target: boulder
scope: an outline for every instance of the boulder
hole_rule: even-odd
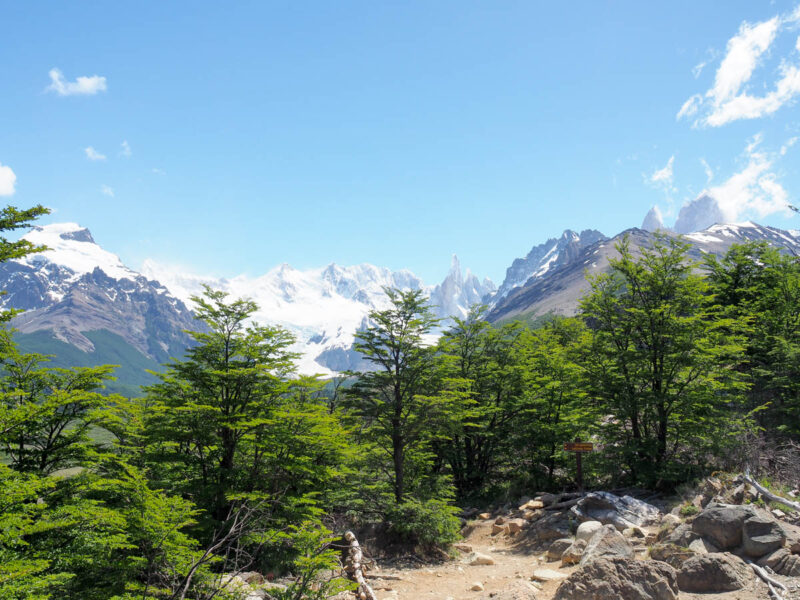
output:
[[[548,561],[554,561],[561,560],[563,554],[572,544],[572,540],[569,538],[562,538],[556,540],[551,544],[546,553],[546,557]]]
[[[671,513],[667,513],[662,516],[661,521],[661,525],[673,528],[678,526],[682,523],[682,519],[678,516]]]
[[[482,596],[481,600],[536,600],[536,589],[532,583],[525,581],[519,580],[509,584],[499,591]]]
[[[491,531],[491,535],[497,535],[505,532],[506,530],[506,526],[502,524],[494,523],[492,526]]]
[[[689,550],[693,551],[696,554],[706,554],[715,552],[719,552],[719,549],[710,542],[702,538],[698,538],[690,543],[688,546]]]
[[[742,543],[742,528],[745,520],[755,516],[755,512],[751,507],[731,505],[715,504],[713,503],[697,515],[692,523],[692,531],[702,537],[707,539],[723,551],[735,548]]]
[[[634,558],[599,558],[579,568],[560,585],[553,600],[676,600],[679,592],[676,571],[667,564],[656,561],[639,561]]]
[[[524,510],[521,517],[527,521],[533,521],[541,518],[545,513],[541,510]]]
[[[680,569],[685,561],[695,556],[697,554],[690,549],[672,544],[658,544],[650,548],[649,554],[651,559],[664,562],[676,569]]]
[[[685,592],[712,593],[733,591],[741,589],[747,585],[754,575],[751,569],[741,558],[728,553],[715,553],[694,556],[683,563],[677,577],[680,590]]]
[[[781,548],[758,560],[758,564],[763,567],[768,567],[778,574],[791,577],[800,577],[800,556],[793,554],[786,548]]]
[[[580,564],[583,565],[602,557],[617,557],[632,558],[634,555],[634,549],[625,537],[617,531],[613,525],[606,525],[596,532],[589,541],[580,559]]]
[[[670,544],[682,547],[689,547],[692,542],[700,538],[700,536],[692,530],[692,526],[688,524],[681,524],[660,541],[665,544]]]
[[[576,534],[576,539],[588,541],[594,534],[603,527],[603,524],[598,521],[585,521],[578,526]]]
[[[782,547],[786,540],[786,535],[779,523],[772,519],[764,517],[757,516],[748,518],[744,521],[742,529],[743,549],[744,553],[751,557],[756,558],[766,555]]]
[[[525,531],[526,539],[530,539],[540,546],[547,546],[551,542],[557,539],[569,537],[571,535],[570,524],[567,518],[559,513],[551,513],[529,524]]]
[[[577,539],[561,554],[561,562],[562,566],[578,564],[586,548],[587,544],[586,539]]]
[[[544,505],[541,500],[530,500],[519,506],[519,510],[524,512],[526,510],[535,510],[542,509]]]
[[[601,491],[590,493],[580,499],[578,503],[569,510],[581,522],[591,520],[599,521],[604,524],[612,524],[620,531],[633,526],[645,526],[657,523],[661,517],[660,511],[654,506],[630,496],[620,497],[610,493]]]
[[[782,527],[786,535],[786,547],[794,554],[800,554],[800,527],[787,523],[782,523]]]

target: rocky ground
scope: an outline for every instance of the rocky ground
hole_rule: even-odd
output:
[[[517,507],[471,516],[456,558],[438,565],[377,565],[367,576],[379,600],[433,599],[442,600],[751,600],[771,598],[768,586],[755,573],[750,563],[761,564],[767,575],[786,586],[785,590],[776,589],[785,600],[800,600],[800,532],[791,513],[769,511],[750,503],[759,495],[749,487],[709,480],[694,500],[695,509],[684,509],[684,514],[697,510],[696,514],[681,517],[678,506],[671,512],[629,498],[602,493],[576,498],[540,496]],[[548,505],[564,504],[562,509],[547,510]]]

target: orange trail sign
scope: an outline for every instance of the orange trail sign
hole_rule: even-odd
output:
[[[582,457],[582,453],[591,452],[594,450],[593,443],[582,442],[579,441],[575,442],[568,442],[564,444],[564,451],[574,452],[576,457],[576,482],[579,491],[583,491]]]

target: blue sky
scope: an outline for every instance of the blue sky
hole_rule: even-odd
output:
[[[23,207],[42,202],[55,212],[43,222],[76,221],[90,228],[98,242],[136,269],[146,259],[213,275],[259,274],[284,261],[298,268],[364,262],[412,270],[432,284],[445,276],[453,252],[477,274],[500,281],[512,259],[565,229],[597,228],[609,235],[639,224],[651,205],[658,205],[670,225],[682,204],[706,190],[718,194],[732,218],[800,229],[785,203],[799,203],[800,127],[800,10],[798,2],[696,1],[537,3],[529,2],[254,2],[216,3],[1,2],[0,71],[0,202]]]

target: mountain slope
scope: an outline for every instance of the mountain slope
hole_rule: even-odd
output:
[[[511,319],[522,319],[530,321],[548,314],[575,315],[580,299],[591,288],[586,276],[606,271],[609,267],[609,260],[619,256],[614,246],[626,235],[634,252],[639,248],[650,246],[656,238],[654,233],[636,228],[624,231],[610,240],[601,240],[585,247],[570,260],[536,278],[529,279],[526,284],[514,290],[494,303],[487,317],[491,322],[499,322]],[[718,224],[701,231],[684,235],[684,239],[692,244],[689,257],[700,262],[705,254],[723,255],[733,244],[751,241],[766,241],[771,244],[800,254],[800,237],[796,233],[748,222],[736,224]],[[669,235],[677,235],[669,232],[663,232]]]

